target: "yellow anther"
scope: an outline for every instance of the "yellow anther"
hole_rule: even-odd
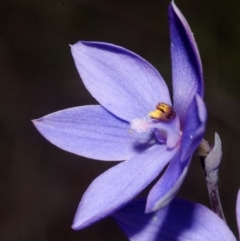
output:
[[[148,114],[150,118],[151,117],[153,119],[161,119],[165,117],[163,117],[164,113],[163,112],[157,109],[153,111]]]
[[[176,114],[176,113],[173,108],[169,105],[165,103],[158,103],[155,110],[151,112],[148,114],[150,118],[158,120],[167,121],[169,121],[175,118]]]

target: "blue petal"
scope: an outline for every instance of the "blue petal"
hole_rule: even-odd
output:
[[[150,212],[158,210],[166,205],[174,198],[181,186],[185,177],[189,167],[192,154],[199,145],[201,140],[202,140],[205,129],[206,117],[206,111],[205,106],[200,96],[196,96],[188,110],[186,121],[183,132],[181,143],[181,148],[170,164],[166,171],[160,179],[151,190],[148,196],[147,201],[146,212]]]
[[[157,144],[144,152],[134,157],[128,161],[123,162],[115,166],[104,173],[94,180],[85,193],[80,203],[74,219],[73,228],[76,229],[80,229],[85,227],[96,221],[105,217],[113,213],[126,204],[140,193],[151,181],[157,177],[157,176],[165,166],[172,158],[176,151],[176,149],[168,150],[166,146]]]
[[[180,161],[180,152],[178,152],[174,158],[170,163],[167,169],[163,175],[158,182],[154,185],[149,194],[147,199],[146,212],[147,213],[155,211],[160,209],[167,205],[176,195],[182,184],[184,180],[190,164],[190,158],[183,162]]]
[[[142,133],[130,132],[130,125],[126,122],[116,117],[107,111],[103,107],[95,105],[97,106],[87,106],[71,108],[56,112],[34,121],[35,126],[44,137],[52,143],[62,149],[72,153],[90,158],[109,161],[114,160],[126,160],[154,145],[155,141],[152,133]]]
[[[106,43],[94,42],[79,42],[72,46],[71,45],[72,54],[79,73],[86,87],[92,95],[101,105],[120,118],[130,122],[133,119],[146,116],[149,112],[153,110],[158,102],[164,102],[171,105],[168,89],[164,81],[156,69],[139,56],[121,47]]]
[[[186,20],[176,5],[172,2],[169,8],[169,22],[170,26],[171,48],[172,69],[173,87],[173,91],[174,107],[178,114],[180,119],[181,123],[183,123],[189,106],[193,99],[196,94],[203,96],[203,84],[202,67],[200,58],[197,46],[194,38],[190,28]]]
[[[114,214],[114,218],[117,222],[130,241],[217,241],[236,241],[236,239],[226,224],[220,218],[207,208],[199,204],[180,199],[174,199],[170,204],[170,205],[154,213],[144,214],[145,200],[139,200],[129,204]]]
[[[202,99],[199,95],[196,95],[189,108],[186,117],[185,124],[183,130],[182,140],[181,147],[182,151],[181,156],[181,160],[184,161],[191,156],[196,149],[199,145],[202,139],[205,132],[207,116],[206,107]]]
[[[239,189],[237,197],[236,210],[237,223],[239,235],[239,239],[240,237],[240,191]]]

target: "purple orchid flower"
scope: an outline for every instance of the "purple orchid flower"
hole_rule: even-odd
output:
[[[206,109],[202,99],[203,95],[203,86],[202,67],[197,47],[188,23],[173,1],[169,7],[173,87],[173,108],[166,84],[157,70],[146,61],[137,55],[121,47],[110,44],[97,42],[79,42],[71,47],[73,57],[78,71],[86,87],[92,95],[101,105],[96,105],[77,107],[56,112],[34,121],[35,126],[43,136],[55,145],[67,151],[93,159],[108,161],[126,160],[108,170],[94,180],[85,193],[78,208],[73,225],[73,229],[81,229],[100,219],[113,213],[134,198],[149,184],[156,178],[166,165],[171,162],[166,171],[149,193],[146,206],[146,212],[154,211],[166,205],[174,198],[182,183],[188,169],[192,154],[198,146],[204,134],[206,118]],[[157,110],[153,110],[157,104]]]
[[[206,207],[202,205],[184,200],[175,198],[169,205],[154,213],[144,214],[144,211],[146,203],[145,199],[132,202],[114,214],[113,216],[122,230],[131,241],[188,241],[186,240],[193,241],[236,241],[234,235],[224,221]],[[238,194],[236,209],[237,211],[237,220],[239,233],[240,235],[240,190]]]

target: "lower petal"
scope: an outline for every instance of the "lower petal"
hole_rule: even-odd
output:
[[[237,223],[239,235],[240,238],[240,190],[238,191],[237,200],[236,209]]]
[[[176,149],[168,150],[166,146],[157,144],[144,152],[127,161],[121,163],[108,170],[93,181],[84,195],[80,203],[74,219],[73,228],[76,229],[80,229],[85,227],[96,221],[105,217],[113,213],[125,205],[136,196],[154,179],[155,179],[160,172],[176,153]]]
[[[147,199],[146,212],[152,212],[157,210],[167,205],[176,195],[181,186],[186,174],[189,167],[191,158],[187,159],[185,162],[181,162],[180,159],[180,152],[178,152],[173,159],[165,172],[158,182],[154,185],[149,194]]]
[[[122,230],[131,241],[185,241],[190,240],[213,241],[220,240],[237,241],[233,234],[223,220],[222,220],[214,213],[203,205],[176,198],[170,204],[170,205],[154,213],[144,214],[144,210],[146,203],[145,199],[136,201],[129,204],[114,214],[113,216]]]

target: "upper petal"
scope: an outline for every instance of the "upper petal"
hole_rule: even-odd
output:
[[[137,195],[156,177],[169,161],[175,153],[176,149],[168,150],[166,146],[157,144],[144,152],[127,161],[121,163],[108,170],[93,181],[85,193],[80,203],[74,219],[73,228],[78,229],[84,228],[92,223],[113,213],[126,204]]]
[[[144,210],[146,202],[145,200],[139,200],[129,204],[114,214],[114,218],[117,222],[130,241],[217,241],[237,241],[233,234],[223,220],[210,210],[202,205],[181,199],[174,199],[170,204],[170,205],[154,213],[144,214]]]
[[[145,150],[154,144],[155,140],[153,137],[153,133],[142,133],[130,132],[130,124],[118,118],[110,113],[101,106],[95,105],[97,106],[86,106],[71,108],[53,113],[33,121],[36,127],[45,138],[55,145],[62,149],[78,155],[100,160],[125,160]]]
[[[122,119],[129,121],[133,120],[135,118],[146,116],[156,105],[160,101],[171,105],[168,89],[163,79],[156,69],[146,61],[139,56],[121,47],[107,43],[93,42],[79,42],[72,46],[71,45],[72,54],[79,73],[86,87],[92,95],[103,106],[111,112]]]
[[[188,108],[188,107],[196,94],[203,96],[203,82],[202,67],[200,58],[197,46],[191,30],[185,18],[175,4],[173,1],[169,7],[169,22],[170,26],[171,48],[172,69],[173,87],[173,91],[174,107],[178,114],[182,123],[184,119]]]

